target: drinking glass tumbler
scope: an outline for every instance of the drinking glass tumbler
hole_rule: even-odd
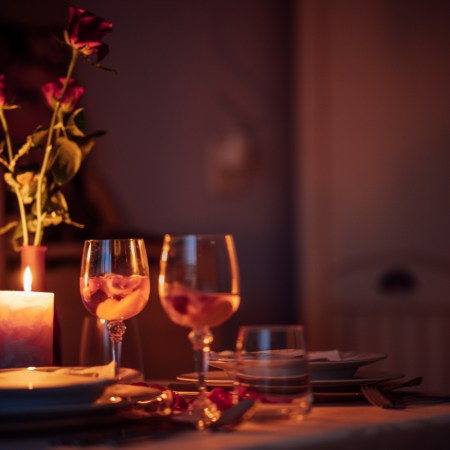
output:
[[[310,412],[312,405],[312,393],[310,381],[304,333],[302,325],[269,325],[267,326],[244,326],[239,329],[236,347],[236,370],[235,375],[236,387],[239,391],[239,395],[251,397],[256,399],[253,419],[284,419],[301,420]]]

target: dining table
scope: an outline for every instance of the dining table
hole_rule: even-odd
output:
[[[27,422],[15,424],[15,431],[10,433],[4,424],[0,436],[0,450],[57,450],[81,448],[88,450],[103,450],[120,448],[124,450],[168,450],[184,448],[198,450],[253,450],[274,449],[324,450],[401,449],[450,449],[450,402],[447,397],[430,397],[430,401],[413,402],[400,409],[377,407],[360,397],[339,401],[325,401],[315,402],[310,412],[302,421],[274,420],[257,421],[250,418],[231,428],[213,428],[199,431],[188,424],[175,420],[174,415],[155,416],[133,421],[120,422],[113,416],[99,421],[97,427],[95,416],[92,421],[89,416],[74,422],[63,428],[46,423],[41,429],[29,428]],[[176,380],[145,380],[146,384],[162,384],[176,386]],[[427,398],[425,394],[421,394],[422,401]]]

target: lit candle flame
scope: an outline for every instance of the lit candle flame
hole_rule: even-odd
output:
[[[27,266],[24,272],[24,277],[23,281],[24,287],[24,291],[29,292],[31,292],[32,284],[32,275],[31,270],[29,266]]]

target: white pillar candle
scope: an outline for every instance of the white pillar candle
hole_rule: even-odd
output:
[[[18,291],[0,291],[0,367],[5,368],[37,366],[51,366],[53,362],[53,328],[54,306],[54,293],[44,292]],[[31,290],[31,281],[29,286]]]

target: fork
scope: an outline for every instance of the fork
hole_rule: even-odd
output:
[[[361,391],[364,396],[368,402],[375,406],[377,406],[386,409],[404,409],[406,406],[395,403],[386,393],[382,392],[378,386],[371,384],[361,386]]]

